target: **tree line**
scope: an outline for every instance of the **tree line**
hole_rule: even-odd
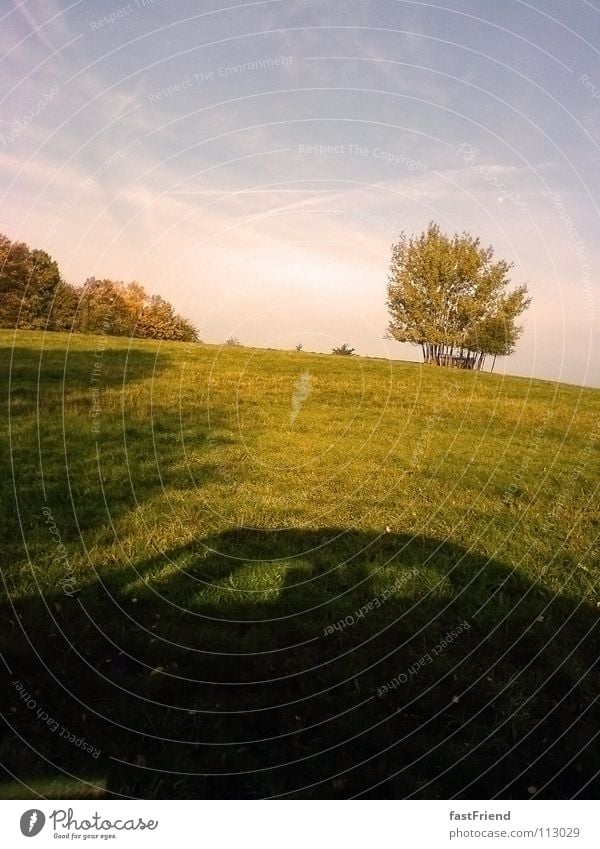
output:
[[[198,341],[198,332],[191,322],[176,313],[172,305],[159,295],[151,295],[137,282],[126,283],[104,279],[88,278],[82,286],[71,285],[62,279],[58,265],[45,251],[31,248],[23,242],[13,242],[0,233],[0,328],[36,329],[90,333],[106,333],[119,336],[193,342]]]
[[[431,222],[427,230],[417,237],[407,237],[404,233],[392,248],[392,257],[388,281],[389,337],[420,346],[425,363],[481,370],[487,357],[507,356],[513,353],[522,329],[517,323],[518,318],[530,304],[526,284],[509,291],[509,273],[512,265],[503,260],[494,260],[494,249],[481,247],[480,240],[466,233],[450,237],[442,232],[437,224]]]
[[[531,303],[525,284],[511,290],[509,274],[512,265],[503,260],[494,260],[494,249],[481,247],[480,240],[467,233],[448,236],[433,221],[421,235],[408,237],[403,233],[393,247],[387,291],[390,317],[388,337],[420,346],[425,363],[481,370],[487,357],[512,355],[522,331],[516,320]],[[140,284],[90,278],[80,287],[68,284],[62,278],[57,264],[45,251],[31,248],[23,242],[13,242],[0,233],[0,327],[55,330],[181,341],[198,341],[198,331],[189,321],[176,313],[170,303],[158,295],[149,295]],[[355,350],[346,343],[332,352],[339,355],[355,355]],[[240,342],[232,337],[226,344],[235,345]]]

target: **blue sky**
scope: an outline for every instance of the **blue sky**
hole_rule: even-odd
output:
[[[509,372],[600,386],[600,359],[595,348],[600,323],[600,213],[600,3],[586,0],[444,0],[434,4],[403,0],[330,0],[326,3],[285,0],[245,3],[133,0],[129,3],[92,0],[5,0],[1,8],[0,232],[50,251],[70,282],[81,283],[88,276],[135,279],[167,297],[199,326],[203,340],[218,343],[233,334],[249,345],[326,350],[346,340],[364,354],[417,359],[417,350],[383,339],[386,327],[385,288],[391,247],[401,231],[420,232],[432,218],[449,232],[469,230],[514,263],[514,284],[527,281],[534,299],[517,353],[500,366]]]

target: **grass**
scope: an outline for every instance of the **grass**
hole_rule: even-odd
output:
[[[598,511],[600,391],[571,386],[377,360],[202,345],[166,344],[97,337],[0,332],[5,427],[2,431],[3,596],[0,602],[0,648],[3,664],[0,798],[234,797],[388,798],[597,797],[600,790],[598,731]]]

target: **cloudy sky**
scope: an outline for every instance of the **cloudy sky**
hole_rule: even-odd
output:
[[[200,328],[203,340],[216,343],[236,334],[244,344],[326,351],[346,340],[364,354],[416,360],[417,350],[386,340],[385,289],[391,246],[401,231],[419,233],[433,218],[448,232],[469,230],[514,264],[513,282],[528,282],[533,299],[518,352],[501,366],[508,372],[599,386],[600,264],[600,3],[596,0],[438,0],[437,4],[408,0],[264,0],[226,5],[226,0],[5,0],[0,7],[1,90],[0,135],[0,232],[50,251],[70,283],[80,283],[89,276],[138,281],[169,299]]]

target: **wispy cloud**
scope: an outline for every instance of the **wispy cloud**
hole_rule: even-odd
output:
[[[76,0],[65,8],[55,0],[45,0],[43,10],[46,14],[43,20],[39,16],[39,7],[35,7],[30,0],[23,0],[19,2],[13,1],[13,8],[24,20],[27,34],[13,46],[15,50],[27,40],[32,38],[37,40],[43,44],[52,52],[59,48],[61,44],[73,37],[67,22],[67,13],[80,4],[84,0]]]
[[[591,326],[583,300],[581,250],[566,231],[551,197],[561,191],[591,268],[600,264],[594,228],[598,122],[593,102],[580,84],[571,92],[573,53],[534,38],[527,15],[523,31],[490,5],[487,23],[454,10],[416,2],[385,4],[272,0],[196,12],[191,4],[152,3],[96,29],[88,24],[108,13],[100,1],[67,3],[13,2],[0,27],[5,87],[1,132],[31,108],[51,84],[60,86],[60,95],[19,135],[18,143],[0,145],[0,177],[5,191],[0,209],[0,230],[51,250],[74,283],[90,274],[141,279],[150,289],[163,292],[200,323],[208,305],[233,290],[237,295],[206,332],[217,341],[235,321],[242,324],[244,339],[265,345],[274,324],[293,334],[301,327],[325,338],[337,331],[364,353],[384,353],[385,285],[391,244],[401,231],[418,232],[433,218],[447,230],[470,230],[515,263],[515,283],[528,278],[534,299],[524,336],[511,368],[558,369],[553,338],[560,327],[576,357],[568,369],[585,360],[583,324]],[[243,72],[244,64],[274,56],[294,56],[291,63]],[[478,172],[456,153],[466,139],[477,151]],[[506,201],[515,190],[528,202],[525,211]]]

